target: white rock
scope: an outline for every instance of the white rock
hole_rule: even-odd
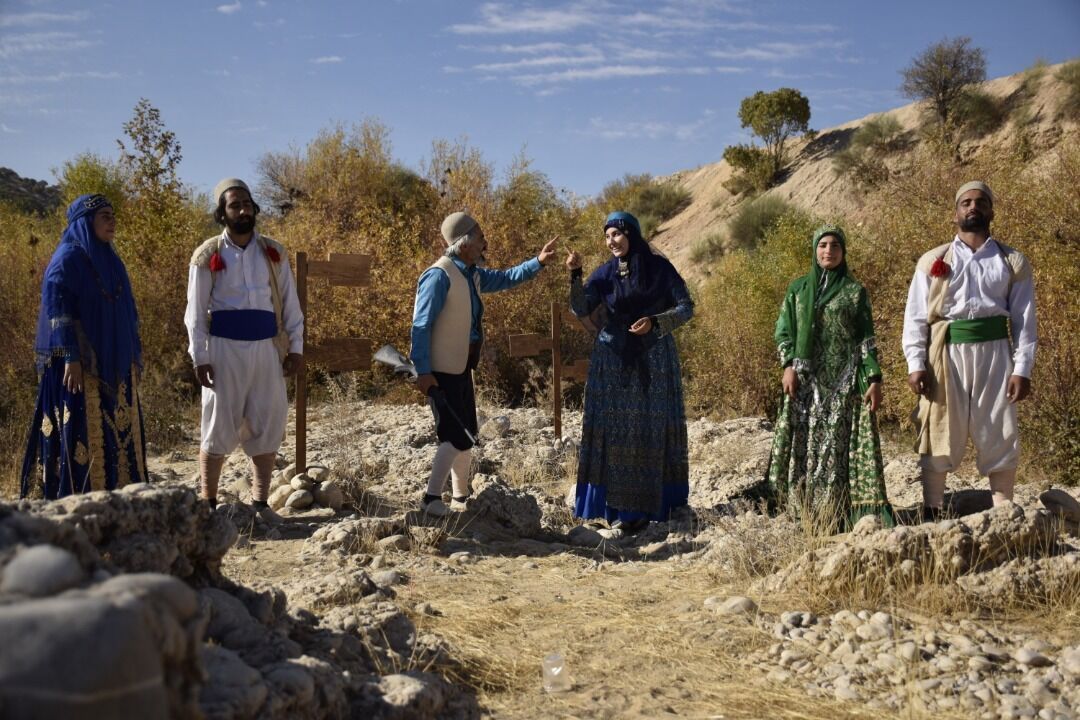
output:
[[[335,511],[340,510],[344,502],[344,495],[342,490],[334,480],[324,480],[314,489],[313,493],[315,502],[324,507],[330,508]]]
[[[320,465],[309,465],[306,470],[306,475],[316,484],[321,483],[329,479],[330,471],[327,467]]]
[[[29,547],[20,548],[13,559],[4,567],[2,581],[0,581],[0,592],[19,594],[34,597],[41,597],[55,594],[81,583],[85,578],[85,574],[75,555],[65,549],[45,544],[40,544]]]
[[[383,550],[391,550],[404,551],[408,550],[410,545],[409,540],[405,535],[399,534],[394,534],[378,540],[376,544]]]
[[[1045,656],[1038,652],[1029,648],[1022,648],[1013,653],[1013,659],[1018,663],[1032,667],[1044,667],[1052,665],[1054,663]]]
[[[496,416],[487,421],[480,429],[481,436],[487,439],[492,439],[505,437],[509,431],[511,426],[510,418],[504,416]]]
[[[1067,673],[1075,676],[1080,675],[1080,647],[1064,649],[1059,658],[1059,667]]]
[[[271,491],[267,501],[269,506],[276,511],[280,510],[284,507],[286,502],[293,492],[295,492],[291,485],[285,483]]]
[[[758,607],[756,603],[748,597],[742,596],[731,596],[716,606],[715,611],[718,614],[728,616],[742,615],[747,616],[752,616],[757,613]]]
[[[309,491],[313,489],[314,484],[310,477],[302,473],[296,475],[291,478],[290,483],[291,487],[295,490],[302,490]]]
[[[400,584],[403,580],[402,574],[395,570],[384,570],[372,574],[371,579],[378,588],[388,588]]]
[[[892,636],[892,628],[889,626],[868,622],[857,627],[855,631],[857,636],[864,640],[870,641],[886,639]]]
[[[290,494],[285,502],[285,507],[291,508],[297,510],[304,509],[311,506],[314,501],[314,497],[310,491],[302,489],[296,489]]]

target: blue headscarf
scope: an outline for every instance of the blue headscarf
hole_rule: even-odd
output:
[[[54,356],[80,361],[85,372],[99,378],[108,390],[114,390],[135,363],[141,368],[141,345],[138,334],[138,318],[128,274],[112,243],[97,239],[93,229],[93,220],[98,211],[112,205],[102,194],[80,195],[67,209],[68,225],[45,271],[35,348],[39,372],[43,371]],[[80,328],[86,342],[81,347],[79,340]]]
[[[669,261],[661,255],[654,253],[642,235],[638,221],[632,214],[620,211],[609,213],[603,229],[618,228],[629,240],[629,249],[625,258],[612,257],[592,273],[587,282],[599,291],[610,312],[602,341],[607,341],[622,360],[624,367],[638,365],[645,351],[655,342],[655,335],[636,336],[628,332],[629,327],[640,318],[656,315],[671,308],[674,303],[672,289],[684,282]],[[643,384],[647,384],[647,376],[643,376]]]

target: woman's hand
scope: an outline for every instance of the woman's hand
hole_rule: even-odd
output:
[[[642,317],[630,326],[629,330],[632,334],[640,336],[649,333],[653,326],[651,318],[647,317]]]
[[[797,374],[794,367],[789,366],[784,369],[782,383],[783,393],[794,401],[799,384]]]
[[[882,398],[881,383],[874,381],[869,387],[863,397],[863,401],[869,408],[870,412],[876,412],[880,407]]]
[[[572,271],[582,267],[582,262],[581,257],[577,252],[570,248],[567,248],[567,257],[565,263],[568,270]]]
[[[80,361],[70,361],[65,363],[63,382],[64,387],[72,394],[76,394],[82,392],[83,388],[83,373]]]

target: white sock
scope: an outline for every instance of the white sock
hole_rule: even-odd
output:
[[[431,495],[441,495],[447,479],[456,458],[460,451],[448,442],[443,442],[438,447],[433,460],[431,473],[428,484],[427,493]]]
[[[453,496],[459,498],[469,495],[469,483],[471,467],[471,449],[460,452],[453,462],[451,470],[451,475],[453,491]]]

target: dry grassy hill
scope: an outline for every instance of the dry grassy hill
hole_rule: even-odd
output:
[[[907,160],[923,141],[922,127],[930,120],[923,103],[914,103],[882,113],[877,113],[834,127],[820,130],[813,140],[798,139],[790,144],[788,171],[783,181],[763,194],[779,197],[819,216],[844,218],[848,224],[857,224],[876,198],[860,191],[854,183],[834,173],[833,162],[836,155],[847,147],[857,129],[868,121],[886,115],[895,119],[904,130],[905,147],[890,158],[888,164],[892,173],[901,172]],[[1034,153],[1033,164],[1037,164],[1063,142],[1077,142],[1077,121],[1060,117],[1058,107],[1068,88],[1056,77],[1060,64],[987,81],[980,86],[982,91],[1001,101],[1006,116],[999,128],[981,137],[961,140],[959,154],[966,160],[1014,142],[1021,131],[1026,132]],[[678,172],[670,176],[692,194],[693,200],[685,210],[662,224],[654,242],[688,278],[699,278],[708,273],[708,269],[692,262],[690,256],[694,242],[713,233],[725,234],[727,223],[747,197],[732,195],[722,184],[731,178],[733,170],[725,161]]]

